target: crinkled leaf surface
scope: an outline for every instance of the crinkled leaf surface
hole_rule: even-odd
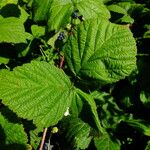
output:
[[[8,17],[10,18],[1,18],[0,21],[0,42],[15,43],[26,43],[26,39],[30,39],[31,37],[31,35],[29,33],[25,32],[24,26],[21,20],[17,18],[13,17]]]
[[[48,20],[49,31],[50,30],[59,29],[60,27],[64,27],[66,24],[71,22],[71,17],[72,13],[76,10],[78,10],[81,15],[83,15],[83,16],[85,20],[88,19],[95,17],[102,16],[107,18],[111,17],[110,16],[109,12],[105,6],[102,1],[98,0],[58,0],[35,0],[33,4],[34,10],[34,19],[35,21]]]
[[[44,126],[48,127],[48,126],[56,124],[63,116],[64,112],[66,111],[67,107],[69,107],[74,93],[72,89],[72,85],[68,77],[64,73],[64,72],[53,65],[45,62],[32,61],[32,62],[16,68],[12,71],[2,70],[0,73],[0,97],[6,105],[15,112],[21,117],[29,119],[33,119],[34,123],[39,126]]]
[[[110,83],[115,82],[129,75],[136,66],[136,46],[135,41],[130,31],[127,27],[111,23],[105,19],[100,18],[98,19],[93,19],[86,21],[78,26],[72,31],[72,35],[70,35],[67,44],[65,45],[64,52],[69,66],[72,72],[76,75],[84,77],[88,77],[99,80],[102,83]]]
[[[86,123],[81,120],[82,119],[76,118],[69,118],[65,120],[65,125],[67,133],[66,137],[69,142],[71,142],[71,144],[74,148],[79,149],[83,149],[87,148],[92,138],[89,134],[90,134],[91,127]]]
[[[12,146],[16,147],[15,146],[19,148],[19,144],[21,149],[21,147],[27,148],[28,147],[27,144],[28,141],[27,136],[24,130],[23,125],[17,123],[13,123],[11,122],[2,115],[2,113],[0,113],[0,127],[1,127],[0,129],[1,133],[0,131],[0,136],[2,139],[0,141],[0,145],[4,148],[10,147],[8,148],[11,150],[11,147],[8,146],[11,144],[16,144]],[[4,135],[4,139],[3,137]],[[3,146],[4,145],[6,146]]]
[[[94,139],[95,145],[97,149],[98,150],[120,150],[120,143],[116,140],[114,138],[110,139],[112,138],[107,134],[103,135],[101,137],[97,138]]]

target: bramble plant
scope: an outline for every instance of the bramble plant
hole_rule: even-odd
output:
[[[146,18],[150,17],[150,1],[141,3],[137,0],[120,1],[104,0],[0,0],[0,149],[8,150],[45,150],[58,149],[67,150],[78,149],[117,150],[127,150],[131,149],[150,150],[150,120],[148,116],[150,103],[149,81],[149,60],[148,41],[150,37],[150,21],[146,22]]]

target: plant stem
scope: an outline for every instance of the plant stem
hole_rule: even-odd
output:
[[[64,60],[64,56],[62,56],[60,57],[60,61],[59,68],[63,69],[61,68],[63,68]]]
[[[47,128],[45,128],[43,133],[42,140],[40,145],[40,149],[38,150],[43,150],[43,146],[44,144],[47,131]]]

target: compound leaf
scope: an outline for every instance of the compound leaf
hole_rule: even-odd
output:
[[[86,21],[75,28],[74,29],[69,37],[68,41],[64,48],[64,52],[69,66],[71,70],[74,74],[84,78],[87,77],[87,78],[96,79],[104,84],[111,83],[115,82],[129,75],[136,66],[136,44],[131,32],[127,27],[111,23],[107,20],[102,18],[100,19],[93,19]]]
[[[0,73],[0,99],[2,99],[4,104],[8,105],[8,107],[18,114],[21,117],[26,118],[30,120],[33,119],[34,123],[39,126],[43,127],[47,127],[55,124],[63,117],[64,113],[71,103],[72,97],[74,93],[72,89],[72,85],[68,77],[64,73],[64,72],[53,65],[45,62],[32,61],[32,62],[16,68],[12,71],[2,70]]]

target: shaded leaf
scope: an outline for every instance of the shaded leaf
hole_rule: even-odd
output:
[[[79,89],[76,89],[76,93],[80,95],[79,96],[83,97],[86,102],[87,102],[90,107],[91,111],[93,115],[94,120],[98,130],[99,130],[100,133],[104,133],[105,131],[101,126],[100,121],[98,116],[96,104],[92,96],[86,93],[85,93]]]
[[[150,140],[149,142],[148,140],[147,145],[145,149],[146,150],[150,150]]]
[[[107,134],[103,135],[101,137],[97,138],[94,139],[95,145],[97,149],[98,150],[120,150],[120,145],[119,140],[118,142],[115,138],[111,137]]]
[[[149,92],[141,91],[140,95],[140,99],[143,104],[149,106],[150,106],[150,93]]]
[[[145,32],[143,36],[145,38],[150,38],[150,30],[149,30]]]
[[[77,94],[76,94],[72,100],[71,106],[70,107],[71,115],[75,117],[78,117],[82,110],[84,103],[81,97]]]
[[[150,136],[150,124],[148,122],[138,119],[132,119],[130,120],[125,121],[129,124],[129,125],[138,130],[142,133],[147,136]]]
[[[42,133],[41,136],[38,136],[40,135],[38,134],[43,132],[43,130],[39,128],[35,128],[37,129],[30,131],[30,143],[31,145],[35,150],[38,149],[38,148],[40,144],[40,142],[42,138]]]
[[[6,119],[2,114],[1,112],[0,115],[0,136],[2,139],[0,141],[1,148],[6,149],[4,148],[12,150],[14,149],[10,146],[11,144],[15,146],[14,147],[18,148],[18,150],[21,150],[21,148],[25,148],[28,149],[29,145],[27,145],[28,139],[23,127],[24,126],[18,123],[13,123]]]
[[[114,99],[110,94],[103,92],[95,91],[91,93],[91,95],[94,99],[96,103],[99,116],[101,123],[104,128],[109,128],[113,129],[113,128],[115,129],[116,127],[120,122],[129,118],[123,111],[123,110],[120,109]]]
[[[91,128],[88,124],[82,121],[81,119],[77,118],[67,118],[65,121],[66,132],[67,132],[66,137],[69,143],[71,143],[71,144],[73,148],[78,150],[79,149],[84,149],[88,147],[90,142],[91,142],[92,137],[90,136],[90,132]]]

